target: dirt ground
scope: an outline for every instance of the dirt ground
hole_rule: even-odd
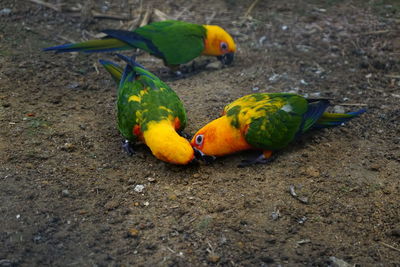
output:
[[[61,11],[28,1],[2,0],[0,8],[0,266],[152,266],[193,266],[210,265],[233,266],[349,266],[400,266],[400,4],[397,0],[355,1],[276,1],[260,1],[249,11],[253,0],[159,1],[95,1],[91,9],[97,12],[93,19],[88,12],[69,12],[79,9],[78,1],[49,1],[52,5],[64,4]],[[207,68],[185,79],[172,80],[161,61],[143,53],[136,59],[168,82],[185,103],[189,120],[186,132],[192,134],[208,121],[218,117],[224,105],[241,96],[254,92],[296,92],[307,96],[331,98],[335,111],[357,110],[365,106],[368,112],[344,126],[312,132],[280,153],[278,158],[270,164],[237,169],[238,162],[254,154],[249,152],[222,158],[210,165],[173,166],[157,160],[145,146],[137,146],[137,154],[131,158],[121,150],[121,137],[116,128],[115,111],[116,85],[97,62],[101,58],[116,60],[112,54],[58,54],[41,52],[44,47],[92,38],[103,29],[134,27],[143,20],[145,11],[158,9],[173,18],[199,23],[220,24],[234,36],[239,48],[232,66],[220,69]],[[101,14],[117,14],[121,19],[103,18]],[[195,61],[200,63],[212,59],[203,57]],[[290,195],[290,188],[294,189],[299,198]],[[150,21],[161,17],[153,14]],[[137,185],[145,188],[139,192]]]

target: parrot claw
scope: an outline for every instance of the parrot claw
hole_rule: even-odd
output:
[[[178,70],[179,71],[175,71],[174,74],[177,79],[181,79],[186,78],[186,76],[182,71]]]
[[[266,164],[271,162],[275,160],[276,156],[275,155],[268,158],[267,158],[262,154],[256,158],[252,158],[244,160],[242,160],[240,164],[237,166],[240,168],[247,167],[256,164]]]
[[[131,143],[127,140],[123,140],[122,143],[122,147],[125,152],[130,156],[132,156],[136,153],[135,152]]]

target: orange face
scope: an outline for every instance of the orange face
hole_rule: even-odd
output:
[[[236,45],[233,39],[230,34],[220,27],[215,25],[204,25],[207,31],[207,35],[205,41],[205,46],[203,54],[211,56],[219,56],[227,54],[236,52]]]
[[[233,127],[230,122],[227,116],[223,116],[206,125],[196,133],[191,141],[191,146],[199,150],[203,153],[207,155],[214,156],[221,156],[231,154],[243,150],[249,149],[251,148],[244,138],[244,137],[240,130]]]

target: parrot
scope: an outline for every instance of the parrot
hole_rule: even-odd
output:
[[[118,55],[122,59],[128,63],[124,70],[117,64],[107,60],[100,60],[100,62],[118,84],[117,105],[117,126],[120,132],[125,139],[123,147],[131,156],[133,152],[132,144],[137,141],[141,141],[148,146],[155,157],[165,162],[180,165],[184,165],[190,163],[194,158],[194,151],[188,140],[180,136],[177,131],[181,131],[185,128],[187,121],[186,111],[181,100],[173,90],[156,76],[147,70],[133,59]]]
[[[89,53],[94,52],[102,52],[124,50],[138,48],[145,51],[158,58],[162,59],[165,65],[173,69],[178,68],[180,64],[186,63],[201,55],[215,56],[224,64],[228,65],[232,63],[236,49],[236,45],[231,35],[218,25],[201,25],[175,20],[167,20],[165,21],[155,22],[138,28],[133,31],[119,30],[105,30],[103,31],[107,36],[101,39],[72,44],[66,44],[52,47],[44,48],[44,51],[68,52],[81,51]]]
[[[329,105],[329,99],[307,99],[301,95],[289,93],[256,93],[244,96],[225,106],[222,116],[210,122],[203,127],[192,137],[191,144],[195,151],[196,158],[200,158],[209,163],[217,157],[226,155],[245,150],[259,150],[263,152],[256,158],[242,161],[239,167],[243,167],[258,163],[268,163],[274,159],[273,153],[287,146],[293,141],[306,132],[314,128],[320,128],[336,126],[340,125],[365,112],[365,109],[347,113],[329,113],[325,111]]]

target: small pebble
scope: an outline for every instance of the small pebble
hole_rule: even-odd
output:
[[[74,89],[78,88],[80,85],[78,82],[72,82],[74,83],[69,83],[71,84],[67,85],[67,88]]]
[[[375,171],[379,171],[381,167],[379,164],[375,163],[370,165],[370,170]]]
[[[329,259],[332,263],[331,267],[351,267],[352,265],[348,263],[341,259],[337,258],[333,256],[332,256],[330,257],[329,258]]]
[[[176,194],[169,194],[168,197],[169,200],[176,200],[177,198]]]
[[[344,107],[339,105],[336,105],[333,107],[334,113],[345,113],[345,111]]]
[[[149,177],[146,179],[150,182],[156,182],[156,179],[152,177]]]
[[[70,193],[68,189],[64,189],[63,191],[62,189],[62,195],[63,197],[67,197],[71,194]]]
[[[149,202],[147,201],[142,204],[145,206],[149,206]]]
[[[35,168],[33,167],[35,166],[31,163],[29,162],[25,164],[25,167],[29,169]]]
[[[88,213],[88,211],[83,209],[79,210],[78,209],[78,213],[79,215],[83,215],[87,213]]]
[[[308,84],[303,78],[302,80],[301,78],[300,83],[304,85],[308,85]]]
[[[311,167],[306,168],[305,173],[309,176],[314,177],[318,177],[320,176],[320,172],[315,168],[313,166],[309,166]]]
[[[139,230],[135,229],[136,228],[131,228],[130,230],[129,228],[128,235],[131,237],[138,237],[139,235]]]
[[[145,186],[143,185],[136,185],[134,189],[134,191],[138,192],[139,193],[140,193],[144,190]]]
[[[112,200],[108,202],[104,205],[104,208],[108,210],[112,210],[118,207],[119,206],[119,202],[114,200]]]
[[[74,151],[76,147],[75,146],[74,144],[70,143],[65,143],[62,147],[61,149],[65,151],[70,152]]]
[[[214,70],[221,69],[223,64],[221,63],[223,62],[217,61],[210,63],[207,65],[206,64],[206,69],[210,70]]]
[[[300,224],[304,224],[307,220],[307,217],[304,216],[298,219],[297,218],[297,222]]]
[[[280,213],[278,209],[277,211],[273,211],[271,215],[272,219],[274,220],[278,220],[280,216]]]
[[[200,176],[200,174],[198,173],[196,173],[192,176],[195,178],[199,178]]]
[[[0,16],[7,15],[11,14],[12,10],[9,8],[2,8],[4,9],[0,10]]]
[[[208,261],[212,263],[216,263],[220,260],[220,256],[216,254],[212,253],[208,256]]]

